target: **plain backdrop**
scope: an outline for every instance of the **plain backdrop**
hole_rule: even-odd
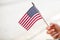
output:
[[[26,31],[18,22],[21,18],[29,9],[32,6],[31,2],[34,2],[35,5],[36,5],[37,9],[40,11],[41,14],[45,19],[49,25],[51,22],[55,22],[55,23],[60,24],[59,20],[60,21],[60,16],[59,15],[60,15],[60,0],[0,0],[0,40],[28,40],[29,38],[30,40],[50,40],[51,39],[52,40],[52,37],[46,33],[46,27],[48,26],[45,23],[42,19],[36,22],[30,29],[29,31]],[[38,35],[36,36],[37,33]],[[39,33],[39,34],[38,34]],[[35,36],[34,35],[35,35]],[[34,37],[33,36],[34,36]],[[33,37],[33,38],[32,38]]]

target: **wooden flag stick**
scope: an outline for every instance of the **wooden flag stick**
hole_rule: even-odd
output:
[[[42,17],[43,20],[47,26],[49,26],[46,20]]]

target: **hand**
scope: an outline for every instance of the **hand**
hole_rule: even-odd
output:
[[[52,23],[51,24],[50,26],[45,29],[47,29],[47,33],[51,35],[54,39],[60,38],[60,26],[56,24]]]

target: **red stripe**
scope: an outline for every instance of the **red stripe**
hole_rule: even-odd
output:
[[[21,23],[23,19],[26,15],[25,13],[24,16],[20,19],[19,23]]]
[[[37,15],[35,18],[31,20],[31,22],[26,26],[29,27],[29,25],[33,22],[36,17],[38,17]]]
[[[29,22],[26,26],[27,29],[29,26],[36,17],[41,16],[38,14],[36,14]]]
[[[34,22],[36,18],[41,17],[37,15],[37,17],[32,20],[29,24],[27,28],[29,28],[30,25]]]
[[[40,17],[38,17],[38,19],[37,17],[31,25],[31,26],[38,20],[42,18]]]
[[[27,30],[25,26],[29,19],[30,19],[29,17],[25,23],[24,23],[23,27]]]
[[[26,21],[29,16],[27,15],[25,19],[21,22],[21,25],[23,25],[25,21]]]
[[[27,26],[31,21],[34,17],[38,15],[38,13],[36,14],[28,21],[24,27],[26,28]]]
[[[35,19],[35,15],[29,22],[26,26],[26,28],[29,27],[30,23]],[[36,16],[37,16],[37,15],[36,14]]]
[[[20,21],[20,25],[22,23],[27,16],[27,14],[23,16],[25,17],[22,18],[22,21]]]
[[[40,19],[42,18],[40,17],[38,17],[35,19],[34,20],[29,26],[27,29],[28,31],[34,24],[34,23]]]
[[[37,16],[32,22],[31,24],[32,24],[36,21],[34,20],[41,19],[43,18],[41,16]]]
[[[30,19],[30,17],[28,17],[24,23],[23,26],[23,28]]]

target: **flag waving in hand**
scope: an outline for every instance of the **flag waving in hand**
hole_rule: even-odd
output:
[[[38,9],[36,8],[34,4],[33,5],[24,15],[19,21],[18,23],[22,25],[20,26],[22,26],[27,30],[28,30],[32,27],[34,23],[40,19],[42,19],[42,18],[41,14],[40,14]]]

